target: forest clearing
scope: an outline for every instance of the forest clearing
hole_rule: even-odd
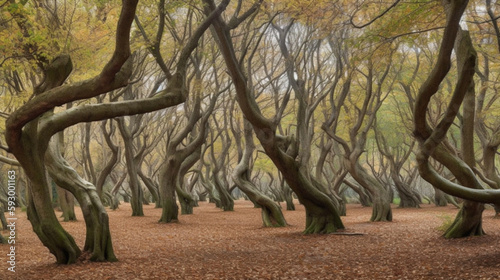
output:
[[[195,207],[194,215],[184,216],[181,223],[157,224],[161,211],[152,205],[145,206],[145,217],[131,217],[129,204],[122,204],[116,211],[109,211],[110,225],[116,252],[119,262],[103,263],[84,262],[69,266],[55,264],[54,258],[38,240],[25,219],[25,215],[20,216],[18,268],[14,278],[6,278],[23,280],[36,279],[198,279],[497,279],[500,272],[498,245],[500,241],[500,219],[493,219],[494,211],[485,209],[483,225],[487,235],[462,239],[446,240],[438,228],[455,216],[458,209],[452,206],[444,207],[425,205],[420,209],[406,209],[394,208],[394,222],[375,223],[369,222],[371,208],[348,204],[347,215],[343,219],[347,232],[363,233],[363,235],[302,235],[304,220],[304,208],[298,205],[296,211],[283,211],[290,226],[281,228],[263,228],[259,209],[254,209],[251,201],[237,200],[234,212],[225,212],[206,202],[200,202],[200,207]],[[78,222],[64,222],[63,226],[73,235],[79,245],[85,240],[85,227],[80,212],[77,211]],[[6,257],[2,253],[0,260],[4,264]]]

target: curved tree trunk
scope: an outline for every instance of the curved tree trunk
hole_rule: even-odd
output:
[[[420,204],[421,202],[419,198],[401,179],[399,173],[393,172],[391,169],[391,178],[392,178],[400,198],[400,202],[399,207],[402,208],[420,208]]]
[[[216,139],[220,137],[222,144],[222,151],[220,155],[216,155],[214,145],[212,144],[210,147],[210,154],[213,164],[212,175],[211,180],[212,178],[211,184],[218,193],[218,197],[220,201],[220,208],[224,211],[234,211],[234,202],[233,198],[229,192],[228,187],[227,181],[221,178],[226,178],[225,174],[226,172],[224,168],[228,159],[229,152],[231,144],[231,138],[229,137],[229,133],[217,135],[216,137],[214,131],[210,132],[211,142],[215,143]],[[217,119],[213,116],[213,121],[219,131],[222,130]],[[228,120],[227,115],[224,115],[224,124],[223,128],[228,128]]]
[[[111,210],[115,210],[118,209],[119,205],[119,202],[117,198],[116,199],[116,195],[112,195],[111,193],[106,191],[106,192],[103,193],[103,196],[104,200],[107,200],[110,208]]]
[[[86,227],[86,237],[84,251],[91,252],[90,260],[95,261],[117,261],[112,244],[109,228],[109,220],[108,215],[103,205],[94,185],[82,179],[73,168],[72,169],[59,152],[56,141],[53,141],[47,151],[45,158],[47,169],[52,179],[60,186],[74,195],[78,201],[82,210],[84,216]]]
[[[186,189],[184,189],[184,179],[190,168],[200,159],[201,155],[201,148],[202,144],[206,140],[200,141],[194,140],[191,144],[193,144],[196,148],[193,153],[185,158],[181,165],[178,176],[178,186],[176,190],[178,195],[181,206],[181,214],[193,214],[193,207],[197,206],[197,202],[191,194],[192,190],[192,185]],[[203,122],[202,120],[202,125],[206,125]],[[206,132],[202,129],[202,133]],[[203,137],[200,134],[199,137]]]
[[[493,188],[500,189],[500,177],[497,173],[496,169],[495,160],[496,153],[500,144],[500,132],[496,132],[487,144],[483,149],[483,159],[485,174],[486,178],[493,182],[489,185]],[[499,217],[500,209],[500,204],[494,204],[495,213],[495,217]]]
[[[470,167],[472,156],[466,156],[464,162],[445,150],[442,143],[448,130],[452,124],[464,99],[471,92],[476,65],[477,55],[473,47],[468,32],[461,30],[459,23],[468,3],[468,0],[458,0],[450,2],[443,2],[447,18],[447,22],[440,48],[438,60],[427,80],[420,89],[415,105],[414,114],[415,136],[420,145],[417,155],[418,166],[421,176],[435,186],[450,194],[462,197],[471,197],[482,202],[487,201],[486,197],[496,200],[489,191],[473,190],[482,188]],[[425,116],[432,96],[436,93],[441,83],[451,68],[451,55],[454,47],[455,49],[458,63],[458,78],[454,92],[444,116],[435,128],[431,129]],[[446,233],[446,237],[461,237],[470,234],[483,234],[481,227],[481,215],[483,206],[470,204],[465,202],[453,225]],[[441,176],[430,166],[429,161],[430,155],[451,171],[461,185],[456,184],[445,179]],[[467,154],[471,152],[472,146],[469,151],[463,150]]]
[[[81,253],[72,236],[63,229],[56,217],[51,205],[51,200],[47,191],[48,187],[45,169],[41,159],[36,157],[26,156],[27,161],[24,166],[31,166],[25,169],[26,173],[30,179],[29,198],[29,202],[27,212],[34,231],[42,242],[56,258],[57,263],[62,264],[67,264],[74,263]],[[33,142],[31,147],[25,150],[28,154],[37,155],[38,153],[33,150],[37,145]],[[19,162],[23,161],[22,157],[18,157]],[[24,143],[29,144],[29,141]]]
[[[124,0],[117,25],[115,49],[112,56],[98,75],[90,79],[77,83],[62,85],[72,69],[71,61],[68,56],[59,56],[46,68],[44,64],[45,60],[36,61],[44,71],[45,76],[41,84],[36,86],[34,92],[35,96],[10,115],[6,122],[6,141],[10,149],[26,172],[31,184],[28,191],[30,197],[28,215],[35,232],[43,243],[56,257],[58,263],[74,263],[81,253],[73,239],[61,226],[54,214],[49,196],[44,159],[50,138],[59,131],[77,123],[96,121],[128,115],[137,115],[161,109],[184,102],[187,61],[197,45],[199,39],[210,25],[212,19],[224,10],[229,1],[223,1],[219,7],[202,22],[186,43],[179,56],[176,73],[171,75],[167,87],[153,97],[135,101],[119,102],[111,102],[104,104],[87,104],[58,113],[54,113],[54,107],[75,101],[89,99],[125,86],[129,83],[132,72],[132,61],[130,57],[130,30],[134,17],[138,0]],[[101,228],[103,232],[87,233],[86,248],[93,251],[92,258],[98,260],[102,259],[113,260],[111,243],[107,229],[107,216],[95,188],[77,180],[67,185],[83,183],[74,195],[80,202],[85,216],[89,214],[93,217],[86,217],[87,226]],[[58,179],[57,173],[53,173],[54,179]],[[59,184],[66,178],[61,176]],[[56,159],[54,167],[60,162]]]
[[[446,199],[446,194],[442,191],[436,188],[433,189],[435,190],[434,201],[435,205],[439,207],[443,207],[447,206],[448,202],[447,197]]]
[[[482,222],[482,214],[484,210],[484,204],[465,200],[454,221],[450,228],[443,234],[447,238],[457,238],[470,236],[483,235]],[[461,129],[462,143],[462,148],[463,160],[470,168],[474,168],[475,163],[474,146],[475,101],[475,95],[474,82],[472,78],[463,101],[463,120]],[[471,52],[475,52],[469,33],[459,29],[455,45],[455,50],[457,53],[457,59],[458,71],[461,72],[464,60],[468,58],[467,53]]]
[[[484,208],[484,204],[465,200],[463,204],[454,221],[444,234],[444,238],[458,238],[470,236],[480,236],[485,234],[482,228],[482,215]]]
[[[106,128],[107,120],[101,122],[101,130],[104,136],[106,142],[111,151],[111,156],[104,167],[99,174],[96,184],[97,191],[100,197],[103,198],[103,188],[107,177],[109,176],[117,162],[120,157],[120,151],[119,147],[115,145],[112,141],[111,137],[115,131],[115,127],[112,121],[109,121],[110,127],[109,133]]]
[[[190,194],[183,190],[181,186],[178,185],[176,188],[176,192],[178,196],[180,205],[181,205],[181,213],[182,215],[193,214],[193,209],[195,205],[195,201]]]
[[[371,196],[373,205],[372,215],[370,221],[392,221],[391,197],[388,188],[381,185],[378,181],[367,174],[363,167],[361,167],[358,162],[349,164],[350,173],[357,182],[362,186],[369,191]]]
[[[295,211],[295,206],[293,202],[293,191],[283,179],[282,182],[282,190],[285,202],[286,202],[286,210],[289,211]]]
[[[234,201],[231,195],[228,191],[228,190],[220,178],[217,173],[214,172],[213,178],[213,184],[215,188],[219,194],[220,204],[220,208],[224,211],[234,211]]]
[[[160,185],[159,197],[161,201],[162,209],[162,214],[159,222],[162,223],[178,222],[178,207],[176,201],[176,196],[175,194],[177,177],[180,167],[180,159],[173,155],[169,155],[166,160],[164,164],[161,168],[159,173],[160,175],[159,183]]]
[[[336,209],[329,197],[315,188],[304,172],[303,168],[296,161],[295,157],[289,155],[285,152],[290,143],[291,138],[284,138],[276,134],[276,124],[262,115],[249,87],[241,65],[237,60],[228,25],[218,15],[212,23],[214,34],[218,38],[217,43],[218,43],[235,87],[238,102],[239,106],[247,120],[252,124],[256,135],[263,147],[266,153],[281,173],[290,187],[296,194],[306,210],[306,226],[305,233],[330,233],[335,231],[344,227]],[[207,13],[215,9],[215,5],[213,1],[205,0]],[[252,6],[252,9],[257,10],[259,4]]]
[[[159,197],[158,191],[158,187],[156,185],[151,179],[144,175],[142,171],[139,168],[138,173],[138,174],[141,179],[144,183],[146,187],[147,187],[153,198],[153,200],[155,203],[155,208],[161,208],[161,201]]]
[[[373,205],[371,196],[370,195],[366,193],[364,188],[359,187],[352,182],[348,180],[344,180],[344,183],[357,193],[359,197],[360,203],[363,207],[370,207]]]
[[[144,216],[143,207],[143,191],[140,185],[138,178],[137,166],[135,165],[134,148],[132,141],[132,134],[128,126],[127,127],[123,118],[120,118],[118,122],[120,132],[122,136],[125,148],[126,165],[129,178],[129,185],[131,193],[131,198],[132,216]],[[136,125],[136,123],[133,124]]]
[[[59,204],[61,208],[62,212],[63,221],[67,222],[68,221],[76,221],[76,215],[74,209],[74,198],[73,194],[65,189],[61,188],[60,186],[56,186]],[[64,131],[62,131],[53,137],[57,137],[57,141],[58,145],[58,151],[63,158],[64,154]],[[55,181],[53,184],[56,185]]]
[[[39,124],[43,117],[39,115],[23,126],[19,126],[16,119],[9,118],[6,123],[7,126],[6,137],[9,146],[19,162],[24,169],[29,180],[27,192],[28,192],[28,205],[27,212],[34,231],[42,242],[56,258],[57,263],[64,264],[74,263],[81,253],[72,236],[63,229],[56,216],[52,207],[51,199],[48,191],[49,187],[44,162],[45,146],[49,139],[40,138],[38,129]],[[45,81],[35,88],[35,95],[43,94],[44,92],[61,85],[66,79],[72,71],[72,67],[71,60],[66,56],[55,58],[45,71]]]
[[[3,203],[0,203],[0,223],[2,227],[2,230],[6,230],[7,228],[7,223],[5,215]],[[1,233],[0,235],[1,237]]]
[[[58,186],[57,187],[57,192],[58,196],[59,204],[63,213],[62,215],[63,219],[63,221],[67,222],[68,221],[77,221],[74,209],[74,196],[68,191]]]
[[[244,131],[245,147],[241,158],[232,175],[234,181],[238,188],[246,194],[253,203],[261,208],[262,215],[262,219],[264,227],[282,227],[287,225],[280,207],[276,203],[259,191],[253,183],[249,180],[251,169],[250,171],[249,164],[250,160],[255,147],[253,140],[253,135],[251,125],[244,119]]]

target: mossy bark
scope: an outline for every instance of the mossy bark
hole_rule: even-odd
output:
[[[469,201],[465,201],[451,226],[443,235],[447,238],[457,238],[484,234],[482,227],[482,214],[485,206],[481,203]],[[472,169],[475,165],[474,140],[475,110],[475,95],[474,80],[472,79],[469,84],[462,104],[463,116],[461,128],[461,136],[462,154],[464,162]],[[455,45],[455,50],[457,54],[458,73],[462,72],[464,63],[468,56],[471,52],[475,53],[469,33],[463,30],[459,29]],[[467,184],[467,180],[462,180],[463,184]],[[470,184],[469,187],[476,187]],[[456,177],[460,180],[462,178]]]
[[[76,244],[72,236],[63,229],[56,217],[51,205],[51,200],[47,191],[48,187],[47,180],[45,176],[46,172],[39,159],[34,159],[30,161],[31,167],[25,171],[31,180],[29,191],[29,201],[27,210],[28,218],[32,225],[34,231],[42,242],[56,258],[56,262],[60,264],[68,264],[75,263],[82,252]]]
[[[473,78],[476,71],[477,55],[472,45],[469,33],[460,29],[460,21],[469,1],[458,0],[449,2],[443,1],[447,18],[447,22],[440,48],[438,59],[426,82],[421,87],[415,104],[414,115],[415,130],[414,134],[419,143],[419,150],[417,154],[417,159],[419,171],[422,177],[436,187],[452,195],[484,202],[495,201],[495,194],[488,191],[474,190],[483,188],[470,168],[474,162],[473,142],[467,145],[469,150],[463,149],[465,162],[445,149],[443,141],[457,114],[460,107],[473,87]],[[438,90],[441,83],[448,73],[451,67],[451,57],[453,49],[455,49],[457,59],[458,77],[454,91],[444,115],[434,129],[430,128],[425,115],[432,97]],[[452,226],[445,234],[449,237],[458,237],[471,234],[482,234],[481,223],[481,215],[483,206],[476,203],[465,202]],[[430,166],[429,159],[430,155],[453,173],[460,185],[445,179]],[[470,115],[468,119],[474,119]]]
[[[28,192],[28,205],[27,210],[28,218],[32,225],[34,231],[42,242],[56,258],[57,263],[62,264],[68,264],[76,262],[81,253],[72,236],[63,229],[56,216],[52,207],[52,203],[49,191],[48,180],[44,163],[44,155],[50,138],[39,137],[39,124],[42,118],[43,111],[24,125],[19,126],[16,119],[9,118],[6,123],[7,127],[6,136],[9,146],[26,173],[29,180],[27,192]],[[35,88],[34,94],[38,95],[43,93],[62,84],[72,71],[72,64],[69,56],[62,56],[56,58],[45,70],[45,80]]]

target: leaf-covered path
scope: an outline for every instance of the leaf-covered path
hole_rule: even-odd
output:
[[[485,210],[483,226],[488,236],[456,240],[445,240],[437,228],[448,218],[453,218],[458,210],[451,207],[439,208],[424,205],[423,209],[394,209],[394,223],[369,223],[371,209],[355,205],[348,205],[348,217],[342,217],[348,232],[359,232],[365,235],[319,235],[305,236],[301,234],[305,223],[304,209],[298,205],[298,211],[284,211],[285,216],[290,226],[285,228],[265,228],[261,226],[260,210],[253,208],[251,202],[236,200],[234,212],[223,212],[210,204],[202,202],[193,215],[181,216],[181,222],[176,224],[157,224],[162,209],[153,209],[154,205],[145,206],[145,217],[130,217],[130,206],[123,203],[117,211],[109,211],[112,236],[116,254],[119,259],[117,263],[92,263],[84,261],[74,265],[56,265],[54,258],[35,236],[25,214],[19,211],[16,274],[6,271],[6,253],[0,255],[2,266],[1,279],[186,279],[497,279],[500,271],[500,219],[492,219],[493,210]],[[85,227],[80,211],[77,222],[62,223],[64,227],[74,236],[78,244],[83,245]],[[1,245],[2,252],[7,252],[7,245]]]

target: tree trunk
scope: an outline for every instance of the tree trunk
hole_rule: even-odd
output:
[[[58,143],[54,140],[47,151],[45,158],[47,169],[53,180],[62,188],[72,193],[76,198],[79,203],[83,213],[86,226],[86,238],[84,247],[84,251],[87,251],[91,253],[90,261],[117,261],[112,244],[109,228],[109,220],[108,215],[103,205],[94,185],[80,177],[74,169],[69,166],[69,165],[59,152]]]
[[[108,160],[106,164],[99,174],[96,184],[97,191],[100,197],[103,198],[103,189],[106,179],[110,174],[114,167],[118,161],[119,157],[119,147],[114,144],[111,138],[115,130],[115,126],[113,125],[113,121],[109,120],[110,128],[109,133],[106,128],[107,120],[101,122],[101,130],[105,140],[107,144],[111,151],[111,156]]]
[[[278,205],[268,197],[258,190],[254,184],[249,180],[251,169],[250,171],[249,164],[250,160],[255,149],[255,145],[253,141],[253,135],[251,125],[244,119],[244,131],[245,147],[240,161],[234,170],[232,176],[235,183],[241,191],[245,193],[253,203],[261,209],[262,215],[262,219],[264,227],[282,227],[287,225],[279,204]]]
[[[301,167],[296,161],[295,157],[286,154],[286,150],[290,144],[292,137],[288,138],[278,136],[276,133],[276,124],[262,115],[248,84],[248,80],[245,76],[241,65],[236,58],[235,52],[228,26],[219,15],[212,22],[214,35],[218,38],[217,42],[224,58],[230,75],[234,84],[235,89],[239,106],[247,120],[252,124],[256,135],[268,156],[279,170],[290,187],[296,194],[306,210],[306,226],[305,233],[330,233],[335,231],[344,227],[335,207],[329,198],[323,193],[317,190],[308,179]],[[215,9],[215,5],[213,1],[205,0],[207,14]],[[251,8],[258,9],[258,4]]]
[[[399,173],[393,172],[391,169],[391,178],[392,178],[400,198],[400,201],[399,208],[420,208],[420,204],[421,202],[417,195],[401,180]]]
[[[234,201],[231,195],[228,191],[228,190],[219,177],[217,173],[214,172],[213,179],[213,184],[215,188],[219,194],[220,204],[220,208],[224,211],[234,211]]]
[[[465,200],[463,204],[454,221],[444,234],[444,238],[458,238],[470,236],[480,236],[485,234],[482,228],[482,213],[484,209],[484,204]]]
[[[70,221],[77,221],[74,209],[74,197],[71,193],[66,190],[61,188],[62,187],[57,186],[57,189],[59,204],[63,213],[62,215],[63,219],[65,222]]]
[[[348,180],[344,180],[344,183],[348,186],[355,192],[358,194],[360,203],[363,207],[370,207],[373,205],[372,198],[369,194],[366,193],[364,188],[358,186]]]
[[[293,202],[293,191],[283,179],[282,184],[282,190],[283,194],[286,204],[286,210],[289,211],[295,211],[295,206]]]
[[[27,212],[28,218],[32,225],[34,231],[42,242],[56,258],[57,263],[62,264],[68,264],[76,262],[81,253],[72,236],[65,231],[59,223],[51,206],[51,200],[47,191],[48,187],[47,180],[45,176],[46,172],[41,163],[41,160],[32,158],[29,162],[30,168],[26,169],[26,173],[30,178],[29,198]],[[32,151],[31,148],[27,150],[28,153]]]
[[[134,149],[132,141],[132,135],[129,128],[125,124],[124,118],[120,118],[118,122],[119,126],[119,129],[123,139],[125,148],[125,154],[127,171],[129,176],[129,185],[131,192],[131,198],[132,216],[144,216],[143,207],[143,192],[138,179],[137,168],[135,164],[134,155]]]
[[[4,203],[0,203],[0,223],[2,227],[2,230],[6,230],[7,228],[7,223],[5,215],[5,210],[3,204]]]
[[[147,187],[153,198],[153,200],[155,203],[155,208],[161,208],[161,201],[159,197],[159,194],[158,187],[151,179],[144,175],[142,171],[140,170],[138,170],[138,174],[141,179],[144,183],[146,187]]]
[[[28,203],[27,214],[34,231],[42,242],[56,258],[57,263],[62,264],[68,264],[76,262],[81,253],[72,236],[63,229],[56,216],[52,207],[51,198],[48,191],[49,187],[44,162],[45,146],[49,139],[39,139],[38,125],[43,117],[39,115],[21,127],[13,125],[14,119],[9,119],[6,123],[7,128],[6,132],[6,136],[9,146],[26,173],[30,181],[27,189],[28,195]],[[45,71],[46,78],[44,82],[35,88],[35,94],[41,94],[46,91],[61,85],[71,72],[72,68],[71,60],[66,56],[56,57]]]
[[[482,222],[482,213],[484,210],[484,204],[465,200],[462,206],[450,228],[443,234],[447,238],[458,238],[470,236],[483,235]],[[470,168],[474,168],[475,164],[474,145],[475,104],[475,95],[474,80],[472,79],[465,95],[462,106],[463,110],[463,118],[461,130],[461,139],[463,160]],[[475,52],[468,32],[459,29],[457,38],[455,44],[455,50],[457,54],[458,73],[462,72],[463,61],[469,57],[465,55],[471,52]]]
[[[179,186],[176,187],[176,192],[179,198],[179,202],[181,206],[181,213],[182,215],[193,214],[193,209],[195,205],[195,201],[191,196],[191,195],[184,190]]]
[[[388,188],[381,185],[378,181],[367,174],[363,167],[360,166],[358,162],[348,164],[350,169],[350,173],[357,182],[362,186],[369,191],[372,199],[372,215],[370,221],[392,221],[391,197]]]
[[[181,159],[179,158],[179,154],[169,154],[164,164],[160,170],[160,198],[162,206],[162,215],[159,221],[161,223],[178,222],[178,207],[176,201],[176,195],[175,195],[177,179],[181,163]]]
[[[433,189],[435,190],[434,201],[435,205],[439,207],[443,207],[447,206],[448,202],[446,198],[445,193],[440,190],[436,188]]]

